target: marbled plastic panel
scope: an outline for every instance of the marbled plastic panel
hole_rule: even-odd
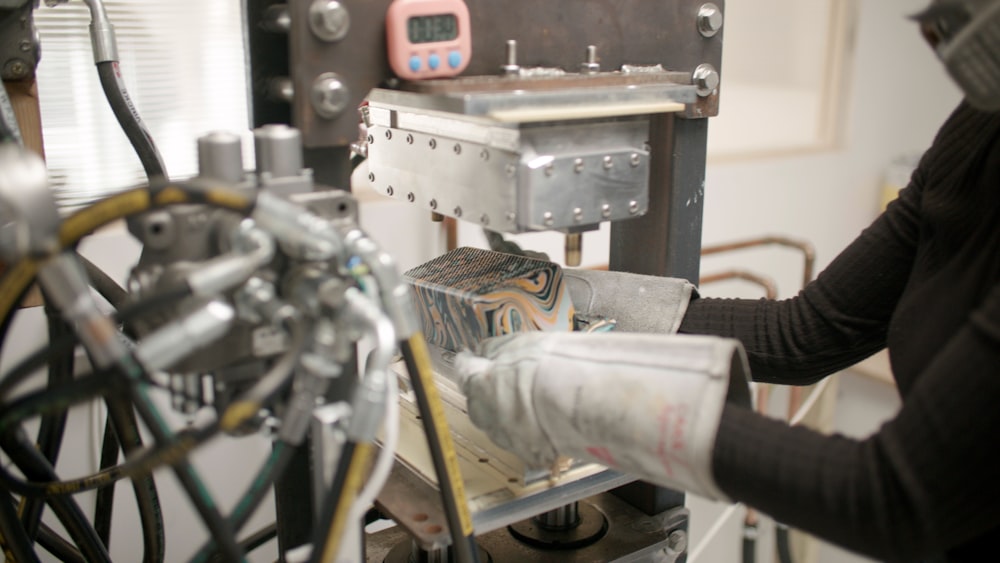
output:
[[[424,333],[429,342],[449,350],[473,349],[477,343],[486,338],[518,332],[539,330],[572,331],[574,310],[563,281],[561,268],[555,263],[475,248],[462,247],[406,272],[405,276],[413,287]]]

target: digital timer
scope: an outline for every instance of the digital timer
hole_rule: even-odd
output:
[[[389,62],[394,72],[401,78],[413,80],[456,76],[468,66],[471,55],[471,28],[468,8],[463,0],[394,0],[388,9],[386,22],[388,54]]]

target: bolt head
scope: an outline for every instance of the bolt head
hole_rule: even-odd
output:
[[[317,77],[313,83],[311,98],[312,105],[317,114],[323,118],[330,119],[338,117],[348,106],[350,102],[350,92],[346,85],[336,73],[324,73]]]
[[[609,170],[613,168],[614,165],[613,160],[611,156],[606,156],[604,157],[603,158],[603,167],[605,170]]]
[[[718,6],[712,3],[706,3],[700,7],[697,21],[698,29],[702,36],[707,38],[712,37],[718,33],[723,28],[723,15]]]
[[[438,205],[436,199],[432,199],[431,201],[430,199],[429,205],[431,209],[437,209]]]
[[[612,209],[610,204],[604,204],[603,206],[602,204],[602,209],[601,213],[603,218],[607,218],[611,217]]]
[[[687,534],[682,530],[675,530],[669,534],[667,540],[667,545],[670,550],[676,553],[680,553],[686,551],[688,546]]]
[[[457,155],[460,155],[462,151],[462,147],[461,144],[456,143],[453,148],[453,152]]]
[[[386,190],[387,195],[392,196],[394,195],[394,190],[392,186],[388,186]]]
[[[692,75],[692,82],[697,88],[697,94],[701,97],[706,97],[714,93],[720,84],[720,77],[718,72],[711,64],[702,64],[695,69]]]
[[[574,221],[578,223],[582,221],[583,219],[583,210],[580,208],[575,208],[573,211]]]
[[[545,225],[551,227],[554,223],[554,217],[552,213],[550,212],[545,212],[543,215],[543,220]]]
[[[581,158],[577,158],[574,162],[574,172],[578,174],[583,172],[584,167],[584,160]]]
[[[387,140],[391,140],[392,138],[392,133],[391,129],[387,129],[385,132],[385,136]]]
[[[405,139],[408,145],[409,144],[413,144],[414,140],[414,138],[412,134],[407,134]]]
[[[415,201],[415,195],[413,192],[409,192],[407,195],[407,200],[412,203],[413,202]]]
[[[32,47],[31,41],[25,39],[20,41],[18,46],[19,46],[20,51],[27,53],[31,51]]]
[[[437,144],[437,143],[436,139],[433,139],[433,138],[429,140],[428,144],[429,146],[432,150],[436,148]]]
[[[632,153],[630,156],[630,164],[634,169],[634,167],[638,167],[641,162],[640,156],[636,153]]]
[[[637,214],[639,210],[639,206],[638,202],[634,201],[630,201],[629,206],[629,210],[631,214]]]
[[[348,33],[350,26],[350,15],[346,8],[341,2],[334,0],[314,0],[309,10],[309,28],[315,36],[323,41],[334,42],[342,40]]]
[[[460,207],[456,207],[453,212],[455,216],[456,217],[460,218],[462,216],[463,212],[462,208]]]

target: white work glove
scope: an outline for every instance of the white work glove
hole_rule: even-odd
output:
[[[526,333],[489,339],[480,344],[479,355],[463,351],[455,360],[471,419],[499,446],[516,454],[533,467],[550,468],[560,456],[594,461],[667,487],[686,490],[713,499],[725,498],[713,479],[711,469],[712,453],[724,403],[750,404],[746,359],[738,341],[713,337],[677,335],[670,336],[611,333]]]
[[[616,330],[626,332],[669,334],[676,333],[680,325],[692,295],[696,293],[695,287],[688,280],[619,272],[568,269],[563,271],[564,279],[578,317],[586,320],[607,319],[617,321]]]

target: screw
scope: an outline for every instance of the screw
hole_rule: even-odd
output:
[[[544,224],[547,226],[551,227],[554,223],[554,218],[552,213],[550,212],[546,212],[543,214]]]
[[[583,210],[580,208],[575,208],[573,211],[574,219],[576,223],[582,222],[583,218]]]
[[[394,190],[391,185],[386,188],[387,195],[392,196],[394,195]]]
[[[350,14],[340,1],[333,0],[314,0],[309,9],[309,26],[311,31],[320,39],[327,42],[334,42],[339,41],[347,35],[350,27]]]
[[[586,57],[585,62],[581,64],[581,72],[585,74],[593,74],[600,71],[600,66],[597,62],[596,50],[596,46],[593,45],[589,45],[586,50]]]
[[[26,53],[31,51],[32,47],[32,43],[28,40],[23,40],[19,42],[19,48],[21,51]]]
[[[630,156],[630,163],[633,168],[639,166],[640,162],[640,158],[639,154],[633,152]]]
[[[17,79],[23,78],[29,74],[28,65],[20,60],[16,59],[13,61],[8,63],[6,67],[7,72],[12,78]]]
[[[375,178],[375,177],[374,173],[369,173],[368,177],[370,182],[374,182]]]
[[[389,129],[388,128],[385,132],[385,136],[387,140],[391,140],[392,136],[392,131]]]
[[[611,170],[613,167],[613,160],[611,156],[605,156],[603,159],[603,168],[606,170]]]
[[[630,201],[629,206],[629,210],[631,214],[636,214],[639,210],[639,206],[638,202],[634,201]]]
[[[430,148],[433,150],[434,149],[436,149],[437,143],[436,139],[432,139],[434,138],[430,139],[428,143]]]
[[[667,545],[669,549],[676,553],[681,553],[687,550],[687,546],[688,542],[686,533],[682,530],[673,530],[668,536],[667,541]]]
[[[481,159],[485,161],[488,161],[490,157],[490,154],[488,150],[484,149],[483,149],[480,154]]]
[[[723,14],[715,4],[711,3],[706,3],[700,7],[697,19],[697,23],[698,29],[702,36],[708,38],[712,37],[718,33],[722,28],[723,24]]]
[[[720,81],[720,76],[716,69],[711,64],[702,64],[695,69],[692,75],[692,82],[697,88],[697,94],[701,97],[706,97],[712,94],[718,88]]]
[[[584,160],[581,158],[577,158],[574,162],[574,172],[578,174],[583,172],[584,167]]]
[[[610,205],[611,204],[606,204],[602,205],[602,210],[601,214],[603,218],[609,218],[611,215],[612,209]]]
[[[461,207],[456,207],[453,212],[454,215],[459,218],[461,217],[463,212],[462,211]]]
[[[322,73],[313,83],[311,99],[313,108],[319,116],[328,119],[332,119],[338,116],[346,109],[350,102],[350,94],[346,85],[336,73]]]
[[[509,40],[506,42],[505,57],[506,64],[501,67],[505,75],[515,75],[519,73],[520,69],[519,65],[517,63],[517,40]]]
[[[431,201],[430,199],[429,205],[431,209],[437,209],[438,205],[436,199],[432,199]]]
[[[374,142],[374,138],[372,135],[368,135],[367,140],[368,144],[373,144]]]
[[[480,219],[481,223],[485,226],[488,226],[490,223],[490,219],[488,215],[487,214],[483,214]]]
[[[412,203],[413,202],[415,201],[415,195],[413,192],[409,192],[407,195],[407,200]]]
[[[407,134],[406,138],[405,139],[408,144],[413,144],[414,140],[414,138],[412,134]]]
[[[456,143],[453,148],[453,150],[456,155],[460,155],[462,151],[462,148],[460,144]]]

